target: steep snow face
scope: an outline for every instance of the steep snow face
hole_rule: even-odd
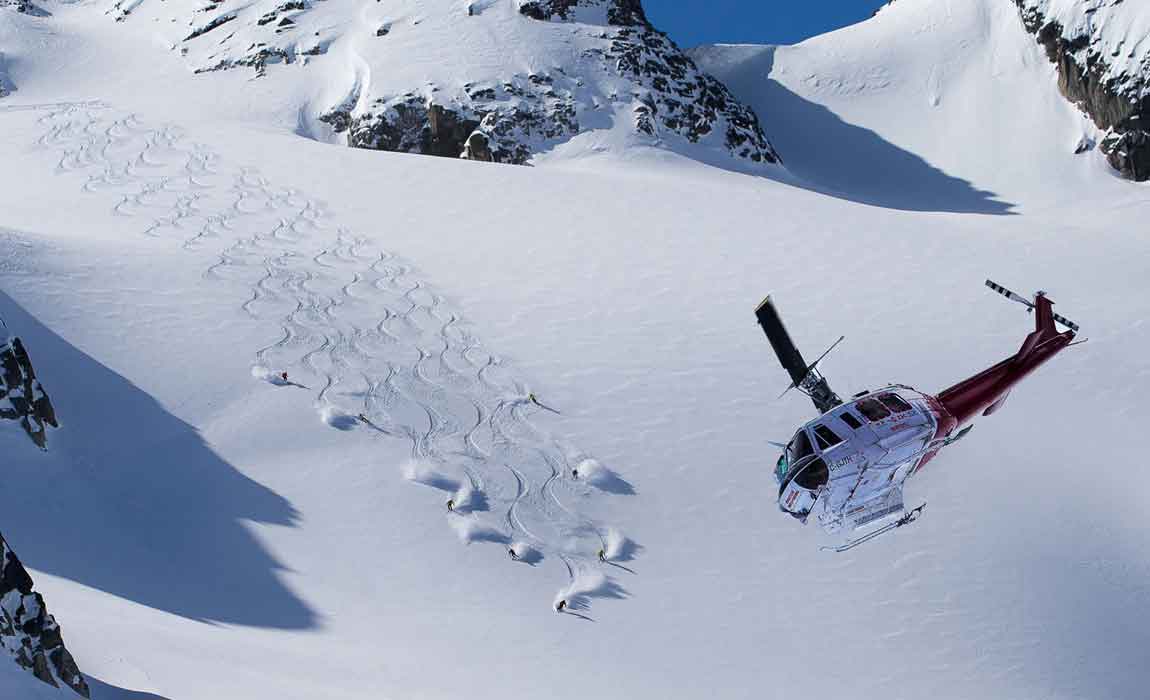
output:
[[[1150,77],[1150,3],[1118,0],[1015,0],[1027,28],[1045,48],[1048,56],[1058,67],[1060,88],[1066,97],[1081,107],[1105,133],[1100,146],[1113,167],[1126,177],[1138,180],[1150,179],[1150,95],[1146,89]]]
[[[788,171],[825,191],[866,203],[907,209],[999,213],[1049,205],[1072,190],[1083,202],[1124,184],[1106,176],[1110,169],[1089,148],[1102,137],[1097,128],[1058,92],[1056,72],[1022,24],[1012,3],[989,0],[956,3],[943,0],[892,3],[866,22],[791,46],[712,46],[691,52],[702,68],[722,79],[740,99],[757,109],[770,109],[775,140],[786,159]]]
[[[753,111],[738,102],[720,82],[702,72],[673,42],[650,26],[638,0],[469,0],[401,0],[385,3],[296,0],[223,1],[198,6],[139,0],[115,0],[107,11],[118,20],[151,32],[157,27],[198,73],[248,67],[263,75],[272,63],[306,67],[299,79],[310,85],[299,113],[300,131],[319,139],[342,141],[357,147],[522,164],[586,132],[615,132],[617,145],[654,144],[706,160],[744,169],[763,169],[779,160]]]

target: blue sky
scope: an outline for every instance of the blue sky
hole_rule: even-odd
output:
[[[644,0],[643,5],[652,23],[686,49],[704,43],[757,43],[790,44],[870,17],[887,0]]]

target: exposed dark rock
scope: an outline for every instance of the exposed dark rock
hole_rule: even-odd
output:
[[[455,112],[446,109],[440,105],[432,104],[428,110],[428,127],[423,148],[424,154],[448,157],[459,157],[464,151],[465,145],[470,136],[479,125],[478,121],[468,119]]]
[[[568,20],[572,18],[573,10],[577,7],[606,7],[608,23],[617,26],[650,26],[641,4],[641,0],[520,0],[520,13],[537,20]]]
[[[63,684],[85,698],[89,697],[89,687],[64,643],[59,626],[47,610],[42,596],[33,590],[33,580],[1,534],[0,536],[0,645],[13,656],[17,664],[33,673],[41,681],[56,687]]]
[[[20,13],[38,17],[47,17],[52,14],[29,0],[0,0],[0,10],[8,8]]]
[[[387,100],[377,99],[369,111],[355,116],[345,104],[320,118],[338,132],[347,132],[349,145],[354,147],[472,159],[523,165],[533,154],[532,143],[555,142],[578,134],[579,126],[575,116],[574,98],[568,91],[559,92],[549,87],[553,81],[545,76],[516,76],[509,81],[495,86],[469,86],[466,97],[447,106],[411,93]],[[468,143],[472,143],[474,156],[468,156]],[[483,138],[472,141],[476,133]]]
[[[206,24],[192,31],[183,41],[189,41],[202,36],[236,19],[238,15],[231,13],[215,17]]]
[[[1098,145],[1111,165],[1126,178],[1141,181],[1150,179],[1150,95],[1146,89],[1150,76],[1125,73],[1115,76],[1106,57],[1089,34],[1067,37],[1065,29],[1059,22],[1050,19],[1030,0],[1013,0],[1019,9],[1025,27],[1044,48],[1048,57],[1057,67],[1061,92],[1087,114],[1099,128],[1108,131]]]
[[[38,14],[37,10],[33,4],[28,0],[0,0],[0,9],[9,8],[17,12],[28,14]]]
[[[55,411],[46,393],[37,378],[27,352],[20,340],[14,337],[0,344],[0,420],[18,421],[25,432],[40,449],[46,449],[46,426],[59,427]]]
[[[683,52],[665,35],[647,26],[629,26],[618,30],[606,55],[606,59],[615,61],[618,71],[646,89],[640,101],[647,111],[637,115],[637,128],[645,133],[655,134],[661,127],[674,132],[694,143],[718,128],[725,128],[724,142],[733,155],[756,162],[777,163],[780,159],[763,132],[757,116],[753,110],[739,102],[721,82],[700,70],[692,59]]]
[[[494,162],[494,155],[491,150],[489,141],[485,134],[478,132],[473,132],[465,145],[463,157],[470,160],[489,162]]]

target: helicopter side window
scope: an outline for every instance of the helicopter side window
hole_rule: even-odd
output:
[[[892,393],[887,393],[878,396],[878,400],[885,406],[895,413],[900,413],[912,410],[912,406],[900,396]]]
[[[814,490],[826,484],[829,480],[829,471],[825,463],[822,459],[816,458],[804,467],[794,480],[796,484],[805,489]]]
[[[824,425],[817,425],[814,429],[817,444],[821,450],[826,450],[839,444],[842,442],[842,438],[837,435],[828,427]]]
[[[861,426],[861,422],[852,414],[848,412],[842,412],[839,417],[845,424],[853,430],[858,430]]]
[[[882,420],[890,415],[890,411],[875,399],[871,398],[867,398],[859,401],[856,405],[858,409],[867,420],[871,422],[876,422]]]

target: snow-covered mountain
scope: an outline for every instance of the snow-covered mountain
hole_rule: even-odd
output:
[[[1133,463],[1147,419],[1146,185],[1117,178],[1097,149],[1075,154],[1099,129],[1058,91],[1058,73],[1008,0],[898,0],[870,21],[790,47],[710,47],[697,60],[766,118],[788,166],[737,171],[724,145],[635,135],[631,110],[532,157],[533,169],[331,146],[324,115],[352,94],[351,36],[373,48],[408,34],[412,51],[369,66],[372,99],[403,94],[428,75],[445,95],[474,62],[486,76],[573,73],[590,34],[637,26],[636,4],[460,5],[325,0],[262,24],[237,3],[237,17],[185,43],[226,4],[145,0],[119,23],[113,2],[39,0],[44,15],[0,10],[0,50],[13,91],[0,102],[0,317],[22,339],[62,421],[40,451],[15,421],[0,421],[0,526],[57,619],[95,700],[622,699],[799,697],[1087,700],[1142,697],[1149,644],[1150,476]],[[770,292],[804,353],[848,336],[820,366],[842,397],[894,380],[935,392],[1017,350],[1034,319],[982,286],[988,277],[1021,292],[1044,288],[1088,338],[1027,379],[1005,405],[911,481],[907,504],[929,504],[918,522],[841,556],[823,551],[820,533],[777,511],[776,446],[810,417],[810,403],[791,393],[752,310]],[[292,64],[193,72],[286,41],[275,25],[308,24]],[[0,663],[0,698],[68,698],[15,663]],[[531,64],[540,47],[502,42],[502,30],[548,39],[549,62]],[[457,31],[479,49],[473,57],[437,48]],[[363,32],[350,32],[348,8],[370,13]],[[307,55],[317,31],[327,51]]]
[[[1084,110],[1104,133],[1099,144],[1111,165],[1124,176],[1138,181],[1150,179],[1150,3],[1119,0],[1014,0],[1020,11],[1027,30],[1034,34],[1058,69],[1060,88],[1064,95]]]
[[[791,46],[717,46],[697,48],[692,55],[703,68],[723,80],[739,98],[757,110],[770,110],[775,143],[786,157],[788,171],[816,189],[868,203],[911,209],[998,212],[1045,206],[1073,191],[1085,198],[1110,171],[1105,159],[1089,147],[1102,137],[1097,127],[1059,93],[1059,75],[1025,28],[1013,3],[993,0],[948,4],[931,0],[899,0],[882,8],[872,20]],[[1138,15],[1145,3],[1125,3]]]
[[[650,25],[638,0],[394,0],[383,4],[345,0],[229,0],[207,3],[176,3],[153,0],[115,0],[108,12],[127,26],[148,32],[156,31],[200,73],[245,67],[261,76],[274,64],[290,64],[295,89],[302,91],[298,108],[301,132],[323,139],[342,139],[356,147],[521,164],[584,135],[600,147],[604,141],[650,143],[741,168],[764,168],[778,160],[754,113],[733,98],[722,84],[699,70],[676,45]]]

